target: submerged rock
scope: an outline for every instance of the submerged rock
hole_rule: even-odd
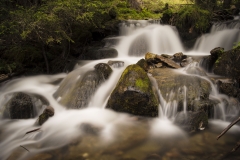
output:
[[[129,65],[122,74],[121,77],[112,93],[108,101],[106,108],[109,108],[115,110],[115,111],[124,112],[136,115],[143,116],[156,117],[158,114],[158,102],[153,92],[150,80],[149,79],[146,72],[139,66],[137,65]]]
[[[58,90],[55,94],[55,98],[62,97],[59,102],[63,105],[70,109],[76,109],[86,107],[88,104],[90,99],[102,82],[109,78],[110,74],[112,73],[112,69],[110,68],[108,64],[101,63],[96,65],[94,70],[90,71],[89,71],[84,74],[73,83],[68,83],[67,81],[63,81],[66,83],[62,83]],[[71,79],[71,75],[70,73],[66,79]]]
[[[4,111],[3,112],[3,118],[18,119],[26,119],[33,118],[36,116],[36,112],[34,110],[34,105],[32,102],[31,96],[27,94],[20,92],[18,93],[14,93],[13,97],[9,100],[5,107]]]
[[[112,67],[115,68],[119,68],[124,66],[124,62],[122,61],[115,61],[109,60],[107,64]]]
[[[197,131],[206,129],[208,126],[208,118],[206,113],[202,111],[197,111],[199,112],[185,112],[187,113],[182,112],[178,113],[176,117],[175,118],[175,124],[179,125],[180,127],[189,132],[195,132]]]

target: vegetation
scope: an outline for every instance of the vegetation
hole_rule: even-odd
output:
[[[50,0],[0,0],[0,74],[9,74],[25,70],[28,74],[49,73],[54,73],[61,72],[66,65],[69,59],[77,57],[83,53],[92,41],[100,40],[112,33],[117,33],[117,25],[119,20],[134,19],[158,19],[163,16],[168,16],[168,24],[176,25],[179,29],[183,29],[187,30],[192,29],[200,33],[207,31],[211,14],[211,9],[200,8],[211,2],[208,0],[157,0],[156,1],[150,0]],[[227,0],[222,1],[216,0],[210,3],[221,7],[231,4],[238,4],[240,0],[231,0],[230,4]]]

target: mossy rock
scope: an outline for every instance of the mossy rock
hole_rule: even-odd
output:
[[[213,66],[213,70],[214,74],[220,75],[232,78],[235,79],[240,85],[240,51],[240,47],[238,47],[236,48],[222,53],[215,62]]]
[[[106,108],[109,108],[119,112],[124,112],[132,114],[141,116],[156,117],[158,114],[158,102],[153,92],[150,80],[149,79],[146,72],[138,65],[133,64],[127,67],[122,74],[120,79],[119,80],[108,101]]]

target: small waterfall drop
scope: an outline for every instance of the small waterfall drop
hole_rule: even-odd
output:
[[[222,47],[226,50],[232,49],[232,48],[235,44],[236,43],[240,41],[240,24],[239,20],[236,20],[232,21],[223,23],[219,23],[213,24],[213,25],[209,34],[205,34],[200,37],[196,42],[194,48],[195,51],[200,52],[205,52],[209,53],[212,49],[218,47]]]
[[[184,49],[180,41],[176,28],[171,26],[166,25],[154,24],[150,23],[147,21],[129,21],[122,23],[120,26],[120,35],[121,37],[119,43],[114,47],[118,50],[119,57],[138,56],[136,57],[143,56],[147,52],[151,52],[157,54],[162,54],[164,53],[169,54],[173,54],[177,52],[181,52],[185,50]]]

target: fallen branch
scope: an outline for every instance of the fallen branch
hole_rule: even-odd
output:
[[[218,137],[217,135],[217,140],[221,138],[231,127],[240,121],[240,117],[226,127]]]
[[[28,149],[21,145],[19,146],[21,147],[27,151],[30,152]]]

